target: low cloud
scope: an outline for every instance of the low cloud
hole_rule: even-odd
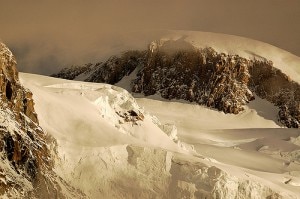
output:
[[[221,0],[200,1],[192,0],[183,1],[179,0],[152,1],[130,0],[122,1],[118,0],[104,1],[95,1],[72,0],[60,1],[56,0],[39,2],[31,0],[25,1],[10,0],[1,2],[0,15],[0,38],[10,47],[17,58],[19,71],[46,74],[56,72],[59,68],[73,64],[80,64],[102,60],[114,53],[130,48],[139,48],[146,47],[147,43],[154,39],[159,38],[163,33],[163,29],[195,30],[230,34],[248,37],[266,42],[287,50],[299,56],[300,52],[300,29],[298,25],[300,18],[300,1],[292,0],[288,2],[280,0],[267,0],[263,1],[257,0],[250,1],[232,0],[225,1]]]

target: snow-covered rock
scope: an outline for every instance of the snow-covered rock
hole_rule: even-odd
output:
[[[149,45],[149,49],[144,51],[129,51],[119,56],[113,56],[108,60],[101,64],[96,64],[90,72],[81,72],[85,75],[79,75],[73,78],[91,82],[103,82],[113,84],[117,83],[137,69],[136,76],[132,78],[130,85],[122,85],[127,89],[135,93],[142,93],[147,96],[157,94],[161,95],[164,99],[181,99],[214,108],[224,112],[237,114],[244,111],[244,106],[250,101],[255,99],[254,94],[274,104],[279,108],[278,119],[283,125],[292,128],[299,128],[300,118],[300,86],[297,78],[287,69],[291,63],[291,70],[295,69],[294,62],[279,62],[275,54],[267,57],[273,60],[269,60],[263,57],[266,53],[259,51],[262,55],[255,53],[256,48],[251,51],[248,50],[249,46],[242,46],[248,54],[239,49],[232,50],[232,45],[228,45],[228,50],[224,50],[225,47],[217,48],[223,44],[211,44],[211,46],[205,45],[203,39],[197,37],[198,41],[190,40],[195,36],[192,32],[190,36],[184,36],[154,41]],[[70,75],[79,72],[69,69],[64,69],[59,73],[53,76],[64,78],[64,72],[70,70],[69,74],[66,74],[67,80]],[[261,44],[264,48],[273,49],[266,44]],[[278,50],[278,56],[283,55]],[[278,64],[285,64],[285,67]]]
[[[0,102],[0,140],[1,138],[0,151],[1,160],[0,169],[0,190],[1,198],[43,198],[64,197],[83,196],[66,183],[63,179],[59,178],[53,170],[54,162],[49,145],[51,144],[52,138],[46,134],[39,125],[35,110],[31,92],[20,84],[15,58],[9,50],[4,44],[0,43],[0,87],[1,93]]]
[[[21,74],[21,82],[16,75],[15,62],[10,52],[6,48],[1,51],[4,58],[1,85],[0,135],[3,139],[1,156],[0,187],[1,196],[9,198],[37,197],[42,198],[299,198],[300,167],[297,161],[299,155],[298,144],[299,131],[295,129],[247,129],[246,123],[267,124],[272,128],[277,127],[275,123],[267,123],[268,119],[254,113],[248,106],[242,114],[227,116],[223,113],[186,103],[160,101],[143,109],[127,90],[110,85],[65,80],[29,74]],[[157,53],[158,57],[144,52],[126,53],[119,58],[111,58],[102,70],[94,66],[80,74],[80,78],[87,77],[98,69],[103,72],[92,75],[96,78],[100,77],[107,81],[118,81],[133,71],[143,73],[145,61],[154,63],[146,66],[155,73],[148,73],[153,80],[160,80],[160,63],[168,62],[172,73],[180,69],[187,79],[185,64],[187,55],[194,55],[194,49],[183,37],[176,45],[177,49],[184,48],[185,52],[172,51],[173,41],[164,41],[150,48],[150,53]],[[229,96],[241,104],[225,103],[227,107],[238,107],[247,102],[248,97],[252,97],[251,89],[258,89],[245,84],[251,80],[251,66],[256,63],[236,55],[221,54],[210,48],[203,48],[200,63],[207,67],[203,72],[211,71],[211,78],[217,75],[219,66],[228,77],[228,88],[235,91]],[[187,93],[192,98],[197,97],[197,79],[193,79]],[[222,95],[221,91],[212,87],[209,94],[213,91],[212,104],[215,108],[217,96]],[[177,74],[171,83],[181,85],[184,80]],[[154,93],[162,95],[161,91],[172,86],[166,84]],[[258,63],[267,64],[261,68],[270,68],[271,63],[261,59]],[[212,64],[218,56],[225,64]],[[277,78],[285,77],[278,71],[274,70]],[[153,89],[160,85],[159,81],[153,81]],[[29,88],[33,94],[22,87],[20,83]],[[223,124],[230,130],[219,129]],[[229,129],[235,125],[243,129]],[[282,78],[283,82],[291,83],[288,79]],[[148,85],[143,81],[143,91]],[[161,49],[168,51],[161,56]],[[150,105],[149,99],[145,99],[146,105]],[[151,114],[156,111],[158,118]],[[226,72],[231,66],[235,69]],[[15,69],[10,71],[9,66]],[[185,99],[180,95],[179,99]]]

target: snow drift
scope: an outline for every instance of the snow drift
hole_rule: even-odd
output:
[[[261,135],[253,130],[249,129],[249,133],[239,133],[233,130],[215,132],[208,129],[223,128],[226,122],[222,121],[227,115],[198,106],[199,110],[195,112],[195,105],[178,102],[166,102],[139,98],[137,102],[126,90],[110,85],[71,81],[28,74],[21,74],[23,84],[33,90],[36,108],[42,127],[57,140],[56,152],[60,158],[56,159],[55,171],[71,185],[80,190],[91,198],[154,198],[201,198],[205,197],[210,198],[295,198],[299,197],[297,183],[299,179],[297,172],[300,168],[297,162],[275,156],[270,156],[262,151],[249,150],[241,144],[250,143],[263,136],[268,140],[274,135],[272,129],[267,129],[266,133]],[[276,124],[262,117],[250,108],[244,116],[238,115],[228,120],[233,122],[226,128],[242,127],[248,119],[257,124],[278,128]],[[299,132],[295,131],[288,133],[283,129],[278,129],[281,133],[277,140],[282,140],[286,143],[290,143],[287,138],[299,136]],[[204,117],[198,116],[203,111],[210,112],[211,125],[203,121]],[[297,147],[286,151],[287,155],[297,151]],[[224,157],[223,152],[227,150],[229,155]],[[156,114],[160,120],[151,115]],[[253,146],[258,145],[254,141]]]

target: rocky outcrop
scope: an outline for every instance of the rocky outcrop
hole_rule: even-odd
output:
[[[126,52],[120,56],[114,56],[110,58],[99,67],[95,69],[93,73],[87,78],[86,77],[86,81],[91,82],[104,82],[110,84],[114,84],[118,82],[125,76],[130,74],[135,68],[139,66],[140,63],[143,63],[143,58],[144,52],[136,51],[129,51],[127,52]]]
[[[65,79],[69,79],[73,80],[80,76],[83,76],[84,81],[93,82],[99,82],[111,84],[114,84],[120,81],[123,77],[129,75],[137,67],[143,64],[145,60],[144,60],[146,52],[144,51],[128,51],[118,56],[114,56],[110,57],[105,63],[100,62],[95,64],[89,64],[82,66],[73,66],[70,68],[65,68],[58,73],[51,75],[52,77],[56,77]]]
[[[93,64],[89,63],[82,66],[72,66],[68,68],[65,68],[58,73],[51,75],[54,77],[66,79],[71,80],[75,79],[78,76],[82,74],[89,73],[92,69],[94,66]],[[94,65],[96,66],[97,66],[101,64],[102,63],[98,63]]]
[[[300,128],[300,85],[292,80],[278,69],[274,68],[271,61],[263,60],[253,60],[249,66],[251,77],[249,84],[251,89],[255,93],[262,98],[267,100],[278,106],[280,110],[278,116],[281,123],[290,128]]]
[[[172,52],[165,51],[162,45],[162,49],[158,48],[150,51],[148,60],[143,69],[139,71],[136,78],[133,82],[132,91],[148,95],[152,95],[158,92],[163,98],[170,99],[182,99],[215,108],[226,113],[238,113],[243,110],[243,105],[255,98],[247,86],[250,76],[246,66],[247,60],[238,56],[231,56],[224,54],[219,54],[211,48],[200,49],[195,49],[191,46],[190,50]]]
[[[41,128],[38,123],[37,115],[34,110],[34,103],[32,97],[32,93],[20,84],[15,58],[9,50],[4,44],[0,43],[0,133],[0,138],[2,141],[0,144],[1,155],[0,174],[0,195],[9,198],[57,198],[72,197],[72,193],[77,193],[52,171],[53,167],[53,161],[50,150],[47,146],[51,144],[51,139]],[[62,193],[64,189],[66,193]]]
[[[16,62],[13,56],[10,51],[6,48],[4,44],[0,43],[0,91],[1,103],[6,105],[15,113],[16,117],[20,120],[22,119],[22,114],[24,114],[31,120],[36,123],[38,122],[36,113],[34,111],[32,96],[32,93],[28,90],[22,87],[19,81],[18,72],[15,66]]]
[[[278,120],[284,125],[290,128],[300,128],[300,85],[292,80],[278,69],[272,66],[272,62],[261,57],[257,59],[250,60],[239,56],[216,52],[213,48],[209,47],[201,49],[198,49],[182,39],[174,41],[173,40],[165,41],[155,41],[150,44],[148,51],[129,51],[118,57],[112,57],[107,61],[101,64],[96,64],[90,72],[85,72],[86,77],[82,80],[92,82],[102,82],[112,84],[116,83],[136,69],[137,73],[132,82],[130,87],[132,92],[141,93],[148,95],[158,94],[167,99],[182,99],[217,109],[226,113],[230,113],[237,114],[245,109],[244,107],[249,101],[254,100],[254,94],[270,102],[279,107]]]

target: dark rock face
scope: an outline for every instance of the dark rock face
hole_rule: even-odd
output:
[[[148,51],[130,51],[119,57],[113,57],[102,64],[98,64],[91,72],[85,80],[91,82],[100,82],[114,84],[121,80],[124,76],[129,75],[133,70],[137,69],[137,75],[131,84],[131,91],[148,95],[159,94],[166,99],[182,99],[217,109],[226,113],[232,113],[237,114],[245,109],[242,107],[255,98],[253,93],[262,98],[267,100],[280,108],[278,115],[278,120],[284,125],[290,128],[299,128],[300,116],[300,87],[298,83],[294,82],[279,70],[273,67],[272,62],[263,58],[259,60],[251,60],[235,55],[230,55],[223,53],[218,53],[212,48],[197,49],[183,39],[175,41],[170,40],[163,43],[159,41],[153,42],[150,45]]]
[[[56,77],[70,80],[74,79],[80,75],[86,76],[85,81],[114,84],[120,81],[124,76],[128,75],[138,66],[144,63],[144,60],[146,52],[142,51],[129,51],[124,53],[120,56],[113,56],[103,63],[89,64],[82,66],[74,66],[70,68],[64,68],[63,70],[56,74],[51,75],[52,77]]]
[[[219,54],[211,48],[207,48],[199,50],[193,49],[186,51],[178,51],[171,54],[158,48],[148,54],[148,61],[142,70],[138,73],[137,77],[134,81],[132,91],[148,95],[152,95],[159,92],[163,98],[170,99],[182,99],[215,108],[226,113],[237,113],[243,110],[243,105],[255,98],[247,86],[250,75],[246,66],[247,60],[237,56],[230,56],[223,54]]]
[[[72,194],[72,189],[52,171],[54,160],[47,145],[51,139],[43,131],[39,125],[37,115],[34,110],[34,104],[31,92],[23,87],[20,83],[16,66],[16,62],[12,54],[5,45],[0,43],[0,138],[2,141],[0,144],[1,156],[0,173],[0,195],[5,195],[9,198],[55,198],[60,197],[64,198],[61,192],[62,186]]]
[[[0,89],[1,92],[0,95],[1,102],[6,104],[16,115],[17,119],[21,120],[24,114],[31,120],[36,123],[38,123],[37,116],[33,108],[34,104],[32,98],[32,93],[28,90],[22,87],[19,81],[18,72],[15,66],[16,62],[13,56],[9,50],[3,45],[5,44],[0,44]]]
[[[280,70],[273,67],[272,62],[268,61],[260,61],[254,60],[249,67],[251,78],[249,84],[252,90],[259,96],[269,101],[278,106],[280,110],[278,115],[280,122],[289,128],[300,128],[300,85],[290,79],[287,75],[283,74]]]
[[[144,115],[139,111],[129,110],[129,111],[124,113],[118,112],[116,112],[118,116],[124,120],[124,122],[132,123],[132,125],[138,125],[137,121],[143,121],[144,119]],[[121,119],[119,122],[120,123],[122,123]]]
[[[61,78],[65,79],[72,80],[78,76],[78,75],[83,74],[88,72],[92,69],[93,65],[93,64],[90,63],[83,66],[72,66],[69,68],[65,68],[58,73],[56,74],[50,75],[53,77]]]
[[[114,84],[120,81],[124,76],[129,75],[142,61],[143,63],[143,58],[144,52],[134,51],[129,51],[124,53],[121,57],[118,57],[114,56],[108,59],[101,67],[97,67],[94,71],[86,80],[86,81],[91,82],[104,82],[110,84]]]

